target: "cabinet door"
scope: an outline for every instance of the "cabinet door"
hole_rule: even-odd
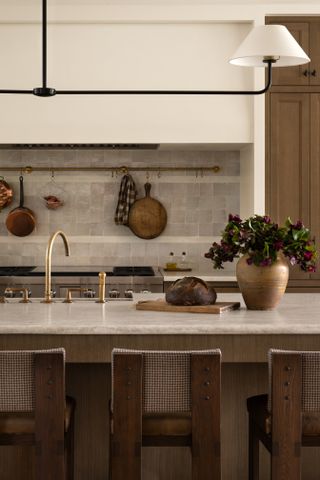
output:
[[[320,22],[310,22],[310,54],[311,62],[308,67],[310,72],[310,85],[320,85]]]
[[[300,219],[309,227],[310,223],[309,193],[310,169],[309,139],[310,131],[310,94],[284,93],[271,93],[269,96],[270,100],[269,127],[269,154],[267,174],[267,211],[273,220],[282,225],[289,215],[293,221]],[[309,274],[302,272],[296,266],[290,273],[290,279],[309,278]]]
[[[315,238],[319,257],[320,255],[319,249],[320,247],[320,94],[311,94],[311,145],[310,149],[311,167],[310,189],[311,195],[311,231]],[[320,278],[320,257],[317,263],[317,273],[311,275],[311,278],[318,279]]]
[[[309,86],[309,77],[308,73],[310,68],[310,64],[300,65],[302,66],[288,67],[275,67],[273,70],[273,85],[286,85]],[[308,55],[309,49],[309,23],[305,22],[281,22],[280,23],[288,28],[289,31],[301,46]],[[279,24],[279,22],[272,21],[271,23]]]

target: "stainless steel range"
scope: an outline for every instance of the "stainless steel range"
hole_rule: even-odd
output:
[[[99,272],[106,272],[106,298],[131,299],[133,293],[148,292],[158,293],[163,292],[163,277],[158,267],[144,266],[127,266],[105,267],[86,266],[82,267],[53,267],[52,272],[52,287],[53,295],[57,297],[65,297],[67,293],[67,289],[74,288],[73,297],[93,297],[98,296]],[[0,267],[0,296],[4,295],[4,292],[7,287],[20,288],[28,288],[32,297],[44,297],[44,269],[40,267]],[[6,296],[19,296],[19,292],[8,292]]]

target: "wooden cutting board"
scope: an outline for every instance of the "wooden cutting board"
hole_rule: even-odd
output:
[[[152,239],[157,237],[162,233],[166,226],[167,222],[167,214],[163,205],[157,200],[150,196],[151,184],[146,182],[145,189],[146,197],[136,200],[130,209],[128,223],[128,225],[132,232],[137,236],[144,239]]]
[[[163,298],[158,300],[153,300],[139,301],[136,305],[137,310],[153,311],[164,312],[175,312],[182,313],[180,312],[191,313],[204,313],[219,314],[228,311],[235,310],[240,308],[240,302],[217,302],[212,305],[183,306],[179,306],[168,304]]]

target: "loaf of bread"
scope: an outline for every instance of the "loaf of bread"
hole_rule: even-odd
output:
[[[174,305],[183,305],[187,306],[196,305],[206,305],[215,304],[217,296],[216,292],[213,287],[208,287],[206,283],[199,278],[195,277],[185,277],[174,282],[169,288],[166,294],[166,299],[167,303]]]

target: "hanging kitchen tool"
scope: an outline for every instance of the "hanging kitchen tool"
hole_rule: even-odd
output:
[[[157,200],[150,196],[151,184],[148,182],[144,185],[146,197],[136,200],[130,209],[128,225],[132,232],[137,236],[144,239],[152,239],[157,237],[162,233],[166,226],[167,220],[167,214],[163,205]]]
[[[51,179],[40,191],[40,195],[46,207],[51,210],[56,210],[61,207],[65,204],[67,194],[65,190],[56,183],[54,175],[54,170],[52,170],[51,175]]]
[[[35,226],[35,216],[31,209],[24,207],[24,195],[23,180],[23,176],[19,176],[20,188],[20,201],[19,206],[12,210],[8,215],[6,221],[6,226],[9,232],[16,236],[23,237],[29,235],[34,230]]]
[[[5,181],[3,176],[0,176],[0,211],[11,203],[13,198],[13,190],[7,182]]]

